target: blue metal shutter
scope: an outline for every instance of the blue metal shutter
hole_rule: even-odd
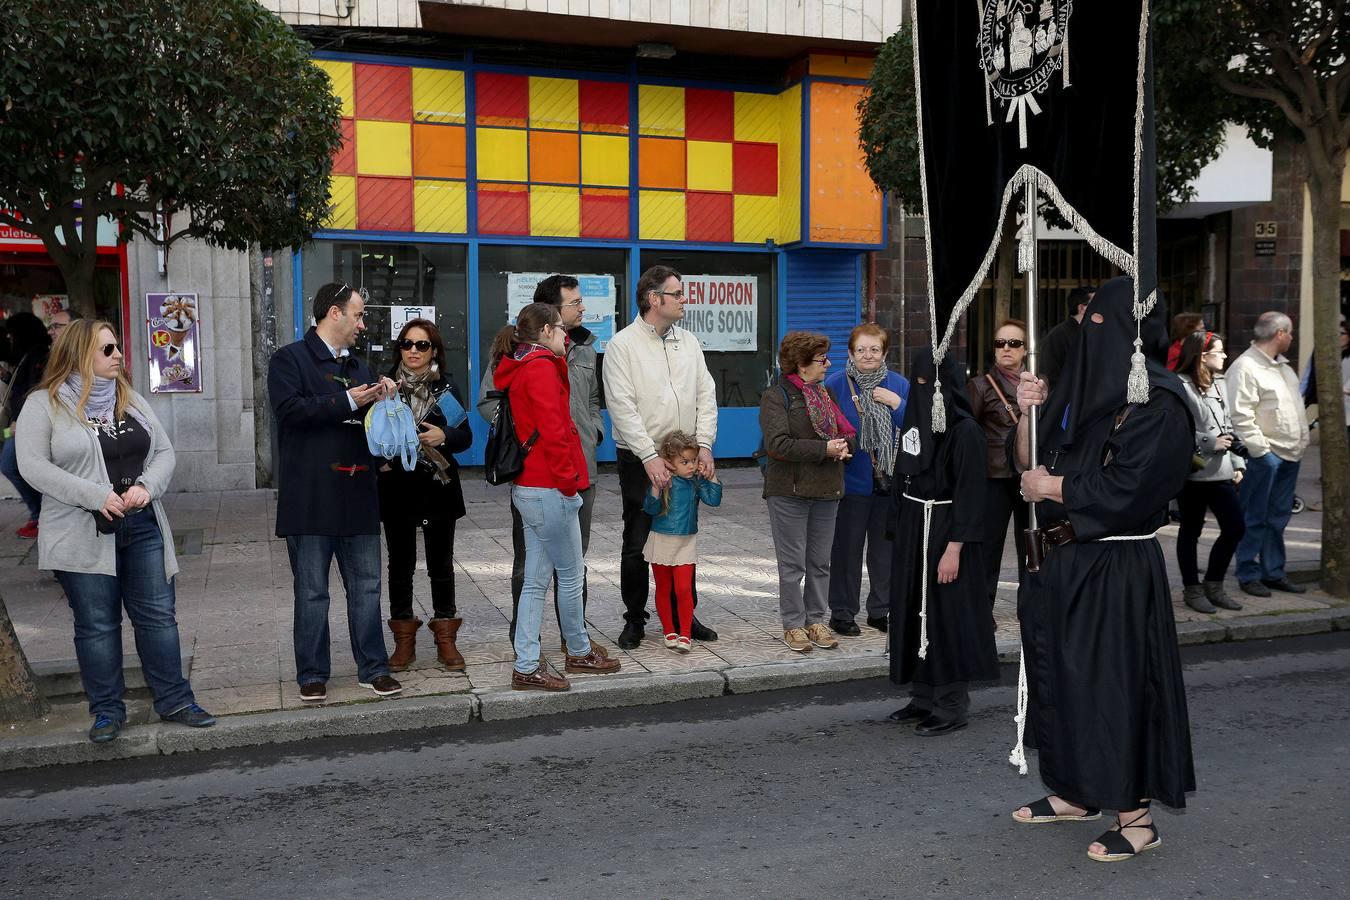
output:
[[[842,365],[847,357],[848,335],[861,319],[862,287],[862,254],[856,251],[822,250],[804,249],[786,252],[786,326],[788,331],[802,330],[823,333],[831,339],[830,358],[836,366]]]

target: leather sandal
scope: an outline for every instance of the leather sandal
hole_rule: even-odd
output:
[[[1046,797],[1025,805],[1031,813],[1031,817],[1025,818],[1018,817],[1014,812],[1012,816],[1015,822],[1026,824],[1041,824],[1071,821],[1094,821],[1101,817],[1100,809],[1085,806],[1085,812],[1080,815],[1056,813],[1049,797]]]
[[[1118,814],[1116,826],[1100,835],[1096,842],[1105,847],[1107,852],[1099,855],[1088,850],[1089,859],[1100,862],[1118,862],[1131,858],[1143,852],[1157,848],[1162,844],[1159,833],[1154,823],[1142,824],[1134,824],[1149,814],[1149,803],[1145,802],[1141,807],[1143,811],[1128,823],[1121,823]],[[1123,836],[1123,831],[1129,828],[1150,830],[1153,839],[1136,850],[1130,841]]]

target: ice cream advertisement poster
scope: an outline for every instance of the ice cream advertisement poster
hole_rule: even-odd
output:
[[[186,392],[202,392],[201,372],[202,356],[198,297],[196,293],[146,293],[150,384],[151,393]]]

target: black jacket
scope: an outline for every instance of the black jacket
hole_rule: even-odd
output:
[[[368,406],[352,412],[346,391],[353,386],[371,383],[376,380],[365,363],[351,355],[336,359],[312,326],[301,340],[277,350],[269,365],[268,390],[277,427],[278,489],[276,536],[307,535],[347,536],[380,533],[376,471],[377,463],[368,450],[363,422]]]
[[[430,521],[458,520],[466,514],[456,461],[451,455],[469,449],[473,437],[467,418],[455,428],[448,428],[446,417],[434,406],[423,421],[446,431],[446,441],[438,450],[448,460],[450,481],[443,485],[435,479],[433,470],[419,458],[419,462],[412,472],[405,471],[398,460],[380,464],[378,476],[381,521],[388,522],[412,519],[417,526]],[[453,381],[443,376],[432,388],[434,394],[446,389],[463,405],[463,398]],[[397,378],[396,372],[389,377]]]

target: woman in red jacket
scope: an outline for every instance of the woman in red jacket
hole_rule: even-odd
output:
[[[525,578],[519,605],[514,643],[513,690],[566,691],[570,682],[548,670],[540,656],[540,630],[544,598],[556,572],[558,606],[565,647],[565,671],[569,673],[611,673],[619,670],[620,662],[589,641],[584,622],[582,591],[584,566],[578,512],[583,502],[578,492],[589,487],[586,461],[569,408],[570,388],[566,362],[566,337],[558,308],[548,303],[531,303],[520,312],[514,325],[503,327],[490,347],[495,388],[507,393],[518,439],[525,445],[538,434],[512,487],[512,502],[522,517],[526,547]]]

